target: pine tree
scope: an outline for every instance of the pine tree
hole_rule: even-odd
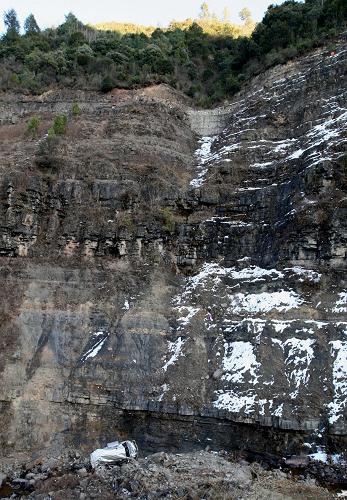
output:
[[[26,19],[24,23],[24,29],[26,34],[40,33],[40,29],[33,14],[30,14]]]
[[[79,22],[78,18],[71,12],[65,16],[65,23],[61,26],[64,26],[64,30],[70,34],[74,32],[78,31],[84,27],[83,23],[80,20]]]
[[[14,9],[10,9],[10,10],[4,13],[4,24],[6,28],[6,38],[9,40],[14,40],[18,38],[19,37],[20,25],[18,20],[16,11]]]

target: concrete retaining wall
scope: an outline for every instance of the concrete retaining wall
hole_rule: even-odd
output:
[[[194,131],[199,135],[203,136],[207,136],[216,135],[222,132],[226,125],[231,112],[230,107],[221,107],[210,110],[191,110],[188,112],[191,122],[191,126]]]

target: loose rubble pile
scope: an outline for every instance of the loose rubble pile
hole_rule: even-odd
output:
[[[174,455],[162,452],[137,460],[128,460],[118,465],[98,467],[94,472],[90,465],[89,459],[82,459],[78,453],[70,453],[69,459],[54,460],[20,469],[16,473],[12,471],[8,478],[3,473],[3,486],[0,490],[0,497],[4,497],[7,490],[9,498],[19,498],[25,494],[28,499],[45,500],[68,500],[109,499],[113,498],[124,499],[132,498],[150,500],[159,498],[206,499],[229,499],[266,500],[270,498],[274,500],[296,499],[319,500],[336,498],[334,494],[319,486],[313,477],[301,475],[296,477],[279,469],[270,471],[255,463],[251,464],[241,459],[235,460],[224,452],[209,452],[205,451]]]

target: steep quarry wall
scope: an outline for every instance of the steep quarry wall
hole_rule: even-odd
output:
[[[0,310],[0,449],[2,460],[57,452],[70,445],[88,450],[115,437],[136,437],[144,450],[185,450],[215,442],[216,446],[272,453],[312,453],[322,448],[337,454],[346,450],[347,366],[347,294],[346,271],[347,248],[346,103],[346,50],[340,45],[332,58],[323,49],[258,77],[225,108],[209,111],[194,111],[177,95],[153,89],[145,93],[100,96],[83,93],[50,93],[39,98],[4,95],[0,104],[0,199],[0,271],[2,279]],[[56,114],[64,111],[70,115],[67,134],[50,142],[44,135]],[[42,118],[38,137],[33,140],[26,134],[26,119],[39,114]],[[81,116],[72,117],[72,102],[80,103]]]

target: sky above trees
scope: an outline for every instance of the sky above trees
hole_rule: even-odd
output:
[[[64,15],[71,11],[84,23],[96,23],[108,21],[130,22],[147,25],[164,26],[173,20],[182,20],[188,18],[194,18],[198,16],[202,0],[99,0],[95,2],[83,0],[59,0],[59,2],[47,2],[47,0],[9,0],[1,0],[1,7],[3,11],[14,8],[22,25],[27,16],[32,12],[41,28],[56,26],[64,22]],[[220,19],[226,6],[229,11],[232,22],[239,21],[238,15],[242,8],[247,7],[249,8],[255,21],[260,21],[269,4],[281,4],[282,0],[209,0],[208,3],[210,10],[215,12]],[[0,24],[0,31],[4,32],[4,26],[1,19]]]

